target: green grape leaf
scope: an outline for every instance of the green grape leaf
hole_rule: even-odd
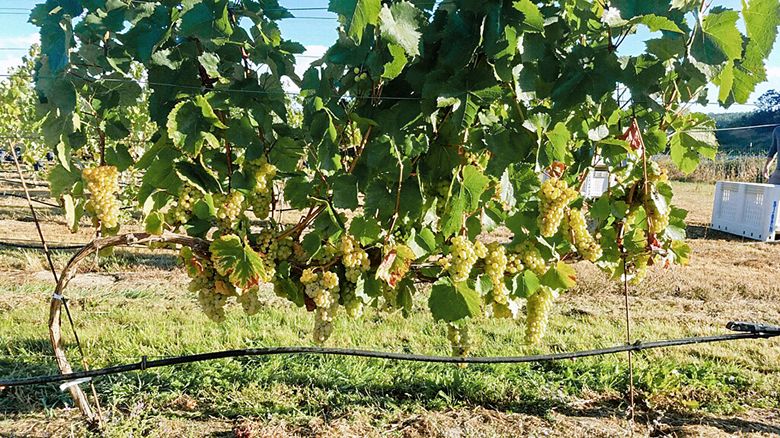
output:
[[[540,32],[544,32],[544,17],[535,3],[530,0],[519,0],[514,2],[513,3],[513,7],[518,11],[522,13],[524,17],[523,23],[531,29]]]
[[[366,27],[370,25],[377,25],[379,21],[379,15],[382,9],[381,0],[330,0],[328,10],[336,13],[340,15],[339,19],[345,28],[347,35],[358,44],[361,44]]]
[[[188,182],[203,193],[223,193],[222,189],[218,180],[200,161],[193,162],[185,161],[180,161],[174,165],[175,172],[181,179]]]
[[[205,142],[216,148],[220,147],[219,143],[210,131],[214,128],[223,129],[228,129],[219,119],[206,98],[200,95],[191,100],[185,100],[176,105],[168,116],[166,127],[173,145],[193,156],[199,155]]]
[[[65,217],[68,228],[73,233],[77,232],[79,227],[79,221],[83,215],[85,203],[83,200],[75,201],[72,195],[68,194],[61,195],[61,198],[65,213]]]
[[[441,231],[445,238],[449,237],[457,233],[463,228],[466,203],[463,189],[458,195],[451,198],[442,217],[441,224]]]
[[[157,5],[151,15],[140,19],[125,33],[119,36],[119,38],[128,52],[136,57],[142,62],[146,62],[150,60],[152,55],[163,42],[169,38],[173,23],[177,20],[179,12],[176,8],[172,10],[162,5]]]
[[[463,177],[462,186],[466,201],[464,206],[467,212],[471,212],[479,208],[480,198],[487,188],[490,180],[475,165],[469,165],[464,167],[462,173]]]
[[[444,277],[435,282],[432,288],[428,303],[434,320],[438,321],[453,322],[479,315],[481,306],[479,294],[464,282],[453,284],[448,277]]]
[[[299,307],[303,307],[305,304],[305,293],[291,278],[275,278],[275,290],[281,291],[287,299]]]
[[[259,255],[250,247],[242,243],[241,239],[235,235],[225,235],[213,241],[210,246],[211,258],[218,273],[229,278],[232,284],[239,288],[246,289],[258,284],[260,280],[265,274],[263,263]]]
[[[391,80],[399,76],[402,72],[408,61],[404,48],[395,44],[388,44],[388,49],[392,58],[391,62],[384,63],[382,76],[384,79]]]
[[[717,140],[713,131],[709,130],[688,130],[686,131],[678,131],[671,136],[670,143],[670,153],[672,160],[679,169],[687,175],[694,171],[698,165],[700,160],[700,156],[713,159],[717,151]]]
[[[576,283],[576,272],[571,266],[560,260],[556,265],[549,269],[541,278],[541,284],[545,285],[554,289],[563,290],[571,289]]]
[[[359,204],[358,202],[357,179],[354,175],[340,175],[332,179],[333,197],[333,205],[337,208],[341,208],[353,210],[358,208]]]
[[[157,211],[153,211],[148,215],[147,215],[144,221],[145,227],[145,232],[156,235],[161,235],[164,230],[165,221],[164,216],[161,212]]]
[[[380,23],[380,29],[383,39],[390,45],[396,45],[402,47],[406,53],[412,57],[420,55],[419,46],[421,35],[418,29],[421,16],[421,11],[416,8],[413,4],[406,1],[402,1],[394,3],[389,7],[385,4],[379,15]]]
[[[359,241],[361,245],[369,245],[379,240],[382,230],[380,224],[373,218],[369,218],[362,216],[357,216],[352,219],[349,230],[350,234],[355,237]]]
[[[126,145],[124,144],[118,144],[114,147],[105,148],[105,159],[107,164],[116,166],[119,172],[123,172],[133,166],[134,161]]]
[[[515,274],[509,281],[510,286],[509,291],[510,295],[516,298],[528,298],[538,290],[540,286],[540,280],[531,270],[526,270],[521,273]]]
[[[739,16],[739,12],[715,8],[711,13],[707,14],[696,28],[690,50],[691,54],[698,62],[712,66],[721,65],[728,61],[740,58],[742,54],[742,37],[736,25]]]
[[[63,194],[71,193],[75,185],[81,181],[81,174],[78,172],[68,170],[60,164],[58,164],[49,171],[48,177],[51,193],[53,197],[58,197]]]
[[[648,27],[651,32],[666,31],[677,33],[683,33],[682,31],[676,23],[667,17],[653,14],[636,17],[628,22],[631,24],[642,24]]]
[[[233,34],[233,29],[230,20],[227,0],[204,0],[197,3],[182,15],[180,27],[179,31],[182,36],[193,36],[205,39],[211,39],[221,37],[228,37]]]

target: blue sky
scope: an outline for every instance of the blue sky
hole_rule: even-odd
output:
[[[23,51],[1,50],[5,48],[24,48],[37,41],[37,28],[27,23],[27,17],[22,9],[30,9],[39,1],[33,0],[0,0],[0,74],[4,73],[8,68],[16,64],[24,53]],[[307,55],[320,55],[336,37],[335,27],[337,23],[334,15],[326,11],[294,11],[295,15],[303,18],[284,20],[281,25],[285,37],[303,44],[308,48]],[[755,99],[766,90],[773,88],[780,88],[780,51],[776,48],[770,56],[767,65],[769,79],[766,83],[759,85],[751,99]],[[279,0],[282,5],[289,8],[318,8],[327,7],[328,0]],[[631,37],[620,50],[625,54],[642,51],[644,39],[652,36],[645,31]],[[722,6],[741,10],[741,0],[715,0],[712,6]],[[738,106],[730,108],[730,111],[751,110],[751,106],[743,107]],[[706,107],[710,111],[714,111],[717,107]],[[307,56],[302,62],[311,61]],[[316,19],[329,16],[331,19]]]

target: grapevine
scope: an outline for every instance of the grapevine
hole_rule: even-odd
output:
[[[616,280],[641,281],[651,264],[685,264],[690,252],[683,240],[685,212],[675,207],[665,172],[647,157],[668,152],[683,173],[692,172],[701,156],[713,157],[717,144],[708,115],[689,111],[691,102],[705,103],[707,84],[715,82],[722,105],[744,102],[763,77],[763,60],[771,50],[780,20],[769,2],[744,2],[742,13],[678,0],[667,8],[623,8],[598,2],[526,1],[454,2],[360,1],[360,14],[333,0],[328,9],[339,16],[338,37],[320,59],[300,75],[299,56],[306,48],[284,36],[278,22],[291,14],[274,0],[113,2],[109,12],[104,2],[45,2],[35,7],[29,21],[42,29],[41,54],[34,68],[36,115],[55,163],[49,175],[52,194],[61,200],[72,230],[86,212],[109,233],[119,227],[118,173],[131,182],[121,195],[132,202],[131,217],[142,216],[149,232],[182,229],[192,236],[210,240],[209,257],[181,257],[206,315],[223,321],[227,302],[238,301],[249,314],[258,310],[263,282],[272,282],[276,294],[315,313],[314,341],[325,342],[341,305],[354,318],[367,306],[408,314],[424,307],[446,324],[455,350],[465,355],[463,323],[481,315],[516,318],[525,296],[529,341],[541,340],[554,297],[576,284],[568,263],[578,257],[595,264]],[[606,193],[585,199],[578,190],[597,161],[606,164],[614,182]],[[655,32],[663,26],[655,41],[634,55],[618,50],[625,37],[645,28]],[[718,23],[718,38],[746,43],[725,48],[712,38],[712,23]],[[282,223],[271,211],[289,210],[294,221]],[[498,244],[483,245],[498,229],[506,239]],[[617,88],[630,90],[630,101],[618,100]],[[432,284],[429,292],[417,293],[421,283]],[[737,81],[723,75],[747,71]],[[294,100],[285,84],[296,84]]]

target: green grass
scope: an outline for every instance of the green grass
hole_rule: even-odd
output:
[[[121,434],[129,428],[141,431],[156,418],[185,416],[192,419],[257,417],[283,419],[293,424],[305,424],[315,417],[344,418],[357,410],[371,412],[373,426],[380,427],[400,413],[479,406],[506,412],[522,412],[543,416],[577,398],[602,397],[623,405],[628,376],[625,354],[542,364],[453,366],[338,357],[286,356],[229,359],[150,370],[98,379],[95,383],[105,409],[112,413],[114,432]],[[226,323],[219,325],[208,321],[184,291],[183,285],[160,278],[160,286],[113,288],[109,290],[70,289],[71,307],[92,368],[134,361],[144,354],[150,358],[255,346],[308,345],[312,321],[309,313],[268,296],[269,306],[257,316],[247,317],[234,306]],[[641,402],[674,410],[710,413],[733,413],[749,407],[777,408],[780,379],[777,363],[767,363],[761,352],[778,346],[770,341],[742,341],[737,343],[652,351],[635,355],[635,380]],[[0,376],[11,377],[56,373],[46,330],[48,285],[41,283],[0,287]],[[475,355],[507,355],[594,348],[620,344],[625,332],[620,318],[577,311],[569,301],[557,308],[544,349],[524,346],[522,326],[510,321],[483,321],[474,327]],[[421,311],[406,319],[397,314],[385,316],[369,311],[359,322],[341,316],[329,345],[442,355],[450,353],[443,326]],[[7,389],[0,398],[0,413],[18,416],[71,405],[71,400],[52,385]],[[717,326],[688,326],[650,319],[636,321],[634,335],[644,340],[716,332]],[[175,401],[183,397],[194,400],[197,407],[183,413]],[[75,367],[78,357],[64,320],[69,356]]]

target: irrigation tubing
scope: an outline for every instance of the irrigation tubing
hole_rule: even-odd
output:
[[[729,323],[728,328],[744,332],[711,336],[691,337],[642,343],[638,341],[634,343],[599,349],[539,355],[490,357],[451,357],[398,353],[353,349],[310,347],[276,347],[230,350],[173,357],[149,361],[144,355],[139,362],[65,374],[36,376],[24,378],[0,380],[0,388],[47,384],[72,381],[125,373],[133,371],[143,371],[153,368],[229,358],[242,357],[284,355],[316,355],[361,357],[366,358],[433,363],[474,364],[507,364],[555,361],[613,354],[631,351],[639,351],[677,346],[749,339],[766,339],[780,336],[780,328],[748,323]]]
[[[30,198],[31,202],[39,203],[39,204],[53,208],[62,208],[61,206],[53,203],[33,198]],[[20,194],[4,192],[0,192],[0,197],[14,197],[24,199],[26,200],[26,197]]]

